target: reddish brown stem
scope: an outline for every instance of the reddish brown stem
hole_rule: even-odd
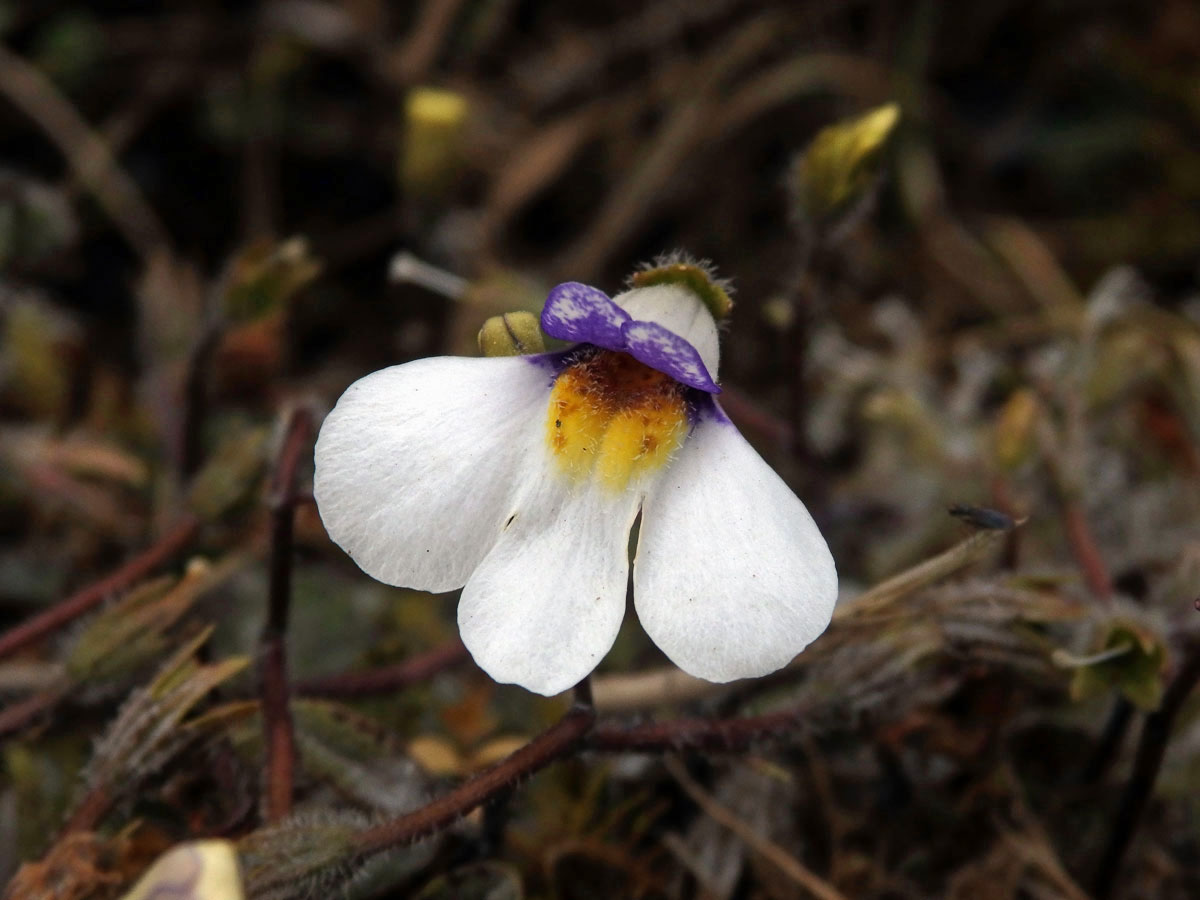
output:
[[[60,837],[78,832],[89,831],[94,831],[113,806],[114,799],[108,790],[102,786],[89,792],[71,813],[61,832]]]
[[[1112,580],[1106,564],[1098,548],[1079,501],[1074,498],[1066,498],[1063,503],[1063,517],[1068,543],[1090,591],[1096,599],[1107,600],[1111,598],[1113,591]]]
[[[261,668],[261,703],[266,745],[266,814],[268,821],[277,822],[291,813],[295,755],[293,722],[290,715],[285,640],[284,635],[273,635],[263,640]]]
[[[35,694],[3,708],[0,712],[0,737],[21,730],[41,714],[55,706],[62,698],[62,692],[54,690],[50,690]]]
[[[575,705],[559,722],[499,763],[469,780],[444,796],[417,811],[363,832],[358,839],[359,850],[365,856],[394,847],[408,844],[434,833],[553,762],[573,752],[593,725],[596,713],[588,707]]]
[[[262,712],[266,747],[266,813],[269,821],[278,821],[291,813],[295,754],[293,725],[290,714],[286,646],[286,635],[290,608],[295,500],[295,485],[298,467],[312,431],[312,417],[307,410],[299,409],[291,415],[271,486],[271,541],[267,616],[260,639],[260,668]]]
[[[363,671],[341,673],[304,680],[295,685],[295,691],[301,695],[334,698],[350,698],[392,693],[424,681],[470,657],[460,639],[456,638],[437,647],[394,664]]]
[[[4,658],[33,643],[91,610],[108,597],[130,586],[148,575],[176,555],[192,540],[199,528],[199,520],[192,515],[183,519],[151,546],[117,570],[77,592],[56,605],[0,636],[0,658]]]
[[[794,730],[805,711],[800,708],[756,716],[726,719],[686,718],[626,727],[616,724],[606,724],[595,728],[587,738],[586,745],[589,749],[610,752],[670,752],[691,749],[731,752],[743,750],[755,742]]]

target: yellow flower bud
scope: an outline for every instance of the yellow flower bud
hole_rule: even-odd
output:
[[[487,357],[496,357],[526,355],[545,352],[544,340],[540,331],[538,318],[532,313],[525,311],[516,311],[489,318],[478,333],[478,343],[481,354]]]
[[[793,173],[793,189],[801,213],[810,223],[826,225],[848,213],[867,195],[878,173],[881,152],[899,120],[899,107],[892,103],[877,108],[859,117],[827,127],[818,133],[798,162]]]
[[[413,89],[408,95],[405,106],[405,132],[399,167],[400,181],[406,191],[426,195],[439,193],[457,172],[461,158],[460,147],[461,132],[467,116],[468,106],[464,96],[450,91],[423,87]]]

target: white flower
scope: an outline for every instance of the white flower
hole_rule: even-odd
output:
[[[541,318],[545,333],[578,343],[567,351],[521,357],[424,359],[372,373],[350,386],[325,421],[317,443],[314,493],[328,534],[370,575],[389,584],[440,592],[462,588],[457,617],[463,640],[478,664],[495,679],[550,696],[573,686],[591,672],[614,643],[625,611],[630,531],[640,512],[641,526],[633,567],[633,597],[643,628],[670,659],[686,672],[716,682],[763,675],[781,668],[827,627],[837,595],[837,575],[827,546],[802,503],[742,437],[717,404],[718,333],[713,317],[698,296],[678,283],[636,288],[611,299],[594,288],[569,282],[552,290]]]

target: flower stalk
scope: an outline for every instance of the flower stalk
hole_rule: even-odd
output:
[[[596,713],[590,707],[577,703],[554,725],[505,759],[419,810],[369,829],[359,834],[356,840],[357,851],[364,857],[395,847],[407,845],[438,831],[554,762],[573,753],[594,725]]]
[[[1111,894],[1127,851],[1152,795],[1175,721],[1185,702],[1200,681],[1200,642],[1193,641],[1188,648],[1179,670],[1165,692],[1160,708],[1146,717],[1136,753],[1131,774],[1121,798],[1109,836],[1094,874],[1092,889],[1095,897],[1102,900]]]
[[[313,423],[311,414],[306,409],[296,409],[290,416],[270,490],[271,538],[267,618],[260,636],[260,686],[266,750],[266,818],[275,823],[291,812],[295,753],[295,740],[289,705],[286,640],[291,598],[291,575],[297,470],[304,449],[311,437]]]

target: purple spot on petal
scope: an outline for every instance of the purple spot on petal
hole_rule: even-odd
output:
[[[735,427],[716,399],[712,394],[695,394],[696,399],[692,403],[693,424],[703,421],[712,421],[731,427]]]
[[[550,336],[564,340],[590,343],[611,350],[625,350],[622,326],[630,322],[630,316],[600,290],[580,283],[568,282],[557,286],[551,290],[541,315],[541,327]]]
[[[720,389],[712,379],[699,353],[690,342],[657,323],[645,321],[632,321],[625,324],[622,328],[626,351],[641,362],[670,376],[680,383],[710,394],[720,393]]]

